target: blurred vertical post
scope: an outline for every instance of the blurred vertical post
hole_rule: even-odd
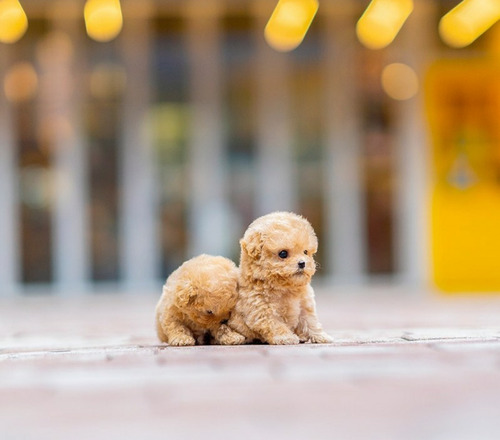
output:
[[[189,231],[188,254],[191,256],[202,253],[209,253],[226,255],[231,245],[229,208],[226,200],[227,190],[227,167],[225,163],[225,142],[223,130],[222,43],[220,27],[220,2],[209,0],[201,2],[194,0],[185,0],[185,12],[187,20],[187,43],[190,71],[190,132],[188,157],[190,189],[189,212]]]
[[[394,136],[396,148],[395,153],[396,162],[395,209],[395,238],[396,272],[402,282],[412,284],[417,286],[429,280],[429,248],[430,244],[429,219],[429,198],[427,169],[429,162],[427,157],[429,143],[426,137],[423,104],[423,91],[417,97],[396,103]],[[393,58],[412,66],[422,81],[427,61],[431,59],[433,35],[436,31],[434,24],[436,11],[433,0],[418,0],[413,12],[394,45],[390,49]]]
[[[156,188],[154,151],[151,136],[146,127],[147,117],[151,102],[151,27],[152,3],[146,0],[139,2],[130,0],[122,2],[122,6],[125,24],[119,39],[124,64],[127,75],[127,83],[123,100],[122,126],[120,148],[121,160],[120,183],[120,263],[122,278],[126,286],[131,289],[150,286],[159,278],[160,268],[160,249],[156,223],[158,204]]]
[[[42,141],[51,147],[54,170],[53,243],[54,278],[57,288],[66,295],[84,290],[89,274],[89,258],[87,204],[88,195],[86,189],[87,164],[81,124],[82,97],[79,77],[83,69],[77,64],[81,57],[82,45],[80,41],[77,23],[80,18],[80,11],[74,4],[62,1],[53,2],[48,12],[53,30],[39,44],[38,56],[41,73],[41,93],[39,103],[39,128]]]
[[[328,272],[341,282],[360,282],[364,275],[366,256],[366,236],[363,225],[364,211],[363,213],[362,179],[360,161],[360,118],[356,79],[356,43],[353,24],[357,5],[351,5],[351,1],[337,1],[324,5],[324,42],[326,50],[325,63],[325,119],[324,123],[326,139],[325,182],[325,197],[327,233],[326,250],[328,257]]]
[[[6,99],[5,94],[1,91],[0,96],[0,244],[0,296],[13,293],[16,289],[20,273],[19,250],[19,233],[18,229],[19,221],[17,197],[18,197],[17,188],[18,168],[15,141],[13,137],[11,108]],[[10,49],[3,46],[0,55],[0,77],[4,78],[6,69],[8,65]]]
[[[272,50],[264,39],[264,29],[273,11],[274,2],[256,0],[254,4],[254,14],[256,18],[256,25],[255,34],[257,51],[256,56],[256,81],[257,93],[256,97],[257,125],[256,131],[257,153],[256,200],[256,214],[261,215],[278,210],[294,210],[296,206],[296,183],[293,174],[293,141],[291,125],[290,78],[289,72],[291,68],[288,54]]]

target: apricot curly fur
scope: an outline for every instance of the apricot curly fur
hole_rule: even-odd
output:
[[[218,344],[240,344],[244,342],[244,337],[228,327],[227,322],[234,307],[237,299],[237,293],[238,269],[232,261],[223,257],[202,254],[185,262],[169,276],[163,288],[161,297],[156,307],[155,319],[158,338],[170,345],[183,346],[188,345],[203,344],[207,334]]]
[[[333,341],[323,330],[317,318],[314,294],[310,281],[316,270],[314,258],[318,245],[317,237],[310,223],[304,218],[296,214],[287,212],[275,212],[256,219],[248,228],[240,241],[241,249],[239,285],[239,297],[228,325],[246,337],[246,343],[256,339],[271,344],[296,344],[300,342],[327,343]]]

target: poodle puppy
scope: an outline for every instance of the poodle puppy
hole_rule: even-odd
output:
[[[238,269],[231,260],[218,256],[211,256],[202,254],[185,262],[169,276],[163,288],[162,295],[156,307],[156,327],[158,338],[163,342],[176,346],[185,346],[205,343],[207,338],[213,338],[214,343],[226,345],[243,343],[245,338],[228,327],[228,320],[237,300],[237,291]]]
[[[272,344],[296,344],[300,342],[323,343],[333,342],[331,338],[323,330],[316,316],[314,292],[309,282],[317,269],[314,259],[318,244],[316,235],[310,223],[304,218],[296,214],[287,212],[275,212],[256,219],[248,228],[240,241],[241,249],[239,288],[239,296],[235,309],[229,322],[230,327],[245,336],[247,342],[258,340]]]

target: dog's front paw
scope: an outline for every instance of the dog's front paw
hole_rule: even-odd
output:
[[[300,334],[298,334],[300,343],[304,343],[309,342],[309,338],[310,339],[308,335]]]
[[[191,346],[195,345],[196,341],[195,340],[192,336],[186,335],[178,335],[170,338],[168,343],[172,346]]]
[[[273,345],[290,345],[299,344],[300,340],[298,336],[294,334],[290,333],[292,334],[287,334],[272,336],[274,337],[270,338],[268,342]]]
[[[333,342],[333,338],[331,337],[326,333],[325,332],[321,332],[316,334],[310,335],[309,340],[312,343],[331,343]]]
[[[218,344],[225,345],[235,345],[244,344],[246,339],[245,337],[228,326],[224,324],[222,324],[217,331],[215,335],[215,339]]]
[[[219,338],[219,343],[223,345],[240,345],[245,343],[246,338],[240,334],[235,332],[230,332],[232,333],[227,333],[223,335]]]

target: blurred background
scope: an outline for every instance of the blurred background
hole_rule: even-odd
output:
[[[500,291],[500,25],[500,8],[495,0],[378,0],[266,0],[0,0],[0,295],[49,288],[69,295],[109,286],[125,290],[156,289],[181,262],[199,253],[221,254],[239,261],[239,239],[252,219],[274,210],[291,210],[308,217],[318,234],[320,246],[317,280],[329,284],[391,283],[453,291]]]

